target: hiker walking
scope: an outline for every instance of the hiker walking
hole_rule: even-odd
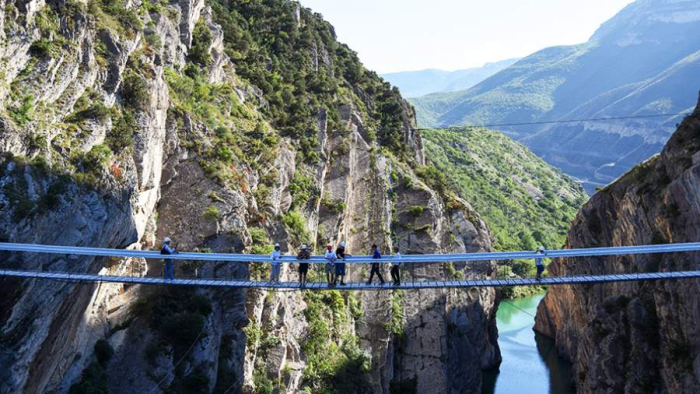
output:
[[[402,264],[401,258],[402,258],[401,254],[400,254],[397,246],[396,251],[396,252],[394,256],[394,260],[392,262],[391,275],[393,282],[395,286],[399,286],[401,285],[400,274],[400,268]]]
[[[164,278],[167,280],[174,280],[174,273],[173,260],[169,258],[165,258],[164,261],[165,265],[164,266]],[[170,255],[178,253],[175,249],[171,247],[171,239],[168,237],[164,237],[164,244],[161,250],[161,255]]]
[[[371,264],[370,278],[367,284],[370,285],[372,281],[375,274],[376,273],[380,281],[381,286],[385,284],[385,282],[380,271],[380,263],[376,262]],[[372,258],[377,260],[381,259],[381,252],[380,254],[377,244],[372,245],[372,254],[373,254]]]
[[[535,262],[537,270],[536,279],[540,280],[545,267],[544,268],[543,258],[541,257],[535,257]],[[543,256],[546,254],[546,250],[544,246],[540,246],[540,248],[536,251],[536,255],[539,256]]]
[[[351,255],[346,254],[345,250],[346,246],[346,242],[342,241],[339,245],[335,252],[337,259],[335,263],[335,276],[334,285],[340,277],[340,285],[345,286],[344,278],[346,274],[346,265],[345,258]]]
[[[327,279],[328,286],[335,286],[335,280],[336,282],[335,273],[335,263],[337,259],[337,254],[333,251],[333,247],[331,244],[327,244],[326,250],[325,257],[327,261],[325,265],[325,271]]]
[[[281,251],[280,244],[276,243],[272,252],[270,256],[271,260],[271,267],[270,282],[279,283],[280,279],[281,259],[282,254]]]
[[[300,262],[299,264],[298,273],[299,271],[300,284],[301,288],[306,286],[307,276],[309,266],[309,262]],[[311,256],[307,244],[303,244],[297,256],[297,260],[304,261],[310,260]]]

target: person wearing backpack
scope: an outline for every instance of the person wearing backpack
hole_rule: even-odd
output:
[[[311,259],[310,253],[306,244],[303,244],[297,256],[297,260],[300,260],[298,271],[300,280],[300,287],[306,287],[308,269],[310,263],[302,261],[307,261]]]
[[[373,278],[376,273],[380,281],[380,285],[384,285],[385,283],[380,271],[380,263],[376,262],[371,264],[371,268],[369,281],[366,283],[371,286]],[[372,253],[373,257],[372,258],[377,260],[381,259],[381,252],[380,254],[377,244],[372,245]]]
[[[164,261],[165,265],[164,266],[164,279],[169,280],[174,280],[174,273],[173,260],[169,258],[165,258]],[[164,237],[164,244],[160,251],[161,255],[170,255],[179,253],[175,249],[171,247],[171,239],[168,237]]]

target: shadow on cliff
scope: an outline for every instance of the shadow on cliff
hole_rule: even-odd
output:
[[[404,296],[418,299],[419,313],[407,319],[404,325],[404,333],[394,337],[394,377],[391,384],[392,392],[419,392],[446,393],[480,393],[484,377],[483,371],[500,364],[501,358],[497,342],[498,335],[494,316],[490,316],[484,308],[478,290],[448,289],[450,290],[426,290],[406,291]]]

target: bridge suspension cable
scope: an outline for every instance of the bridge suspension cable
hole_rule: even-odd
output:
[[[0,277],[56,280],[60,281],[182,286],[241,288],[263,288],[284,290],[307,289],[327,290],[332,289],[355,290],[418,289],[554,285],[589,284],[595,283],[686,279],[700,278],[700,270],[665,272],[651,272],[619,273],[604,275],[584,275],[563,277],[494,279],[490,278],[458,280],[429,280],[405,282],[399,285],[352,283],[340,287],[330,286],[325,283],[308,283],[305,287],[295,282],[285,282],[277,283],[239,279],[235,280],[215,279],[166,279],[153,277],[105,275],[86,273],[32,271],[0,268]],[[347,258],[345,262],[350,264],[385,263],[397,261],[404,263],[427,263],[483,261],[547,258],[604,256],[691,252],[700,251],[700,242],[672,244],[553,250],[540,255],[530,251],[490,253],[484,252],[478,253],[416,255],[408,255],[398,259],[391,256],[378,260],[368,256],[356,256]],[[158,252],[147,251],[28,244],[0,243],[0,251],[108,257],[125,257],[134,258],[237,262],[242,263],[254,262],[269,263],[270,257],[262,255],[231,254],[215,253],[185,253],[162,255]],[[317,264],[324,264],[328,261],[321,256],[313,256],[311,260],[302,261]],[[300,262],[293,256],[285,256],[281,262],[289,263]]]
[[[167,279],[152,277],[134,277],[91,274],[78,274],[63,272],[20,271],[10,270],[0,270],[0,277],[57,280],[62,281],[134,284],[226,288],[262,288],[274,290],[280,289],[329,290],[399,290],[422,289],[486,287],[527,286],[547,285],[551,286],[562,285],[641,281],[671,280],[700,278],[700,271],[666,272],[602,275],[589,275],[565,277],[550,277],[539,279],[529,278],[495,279],[446,280],[407,282],[400,285],[388,284],[371,284],[352,282],[340,287],[336,286],[330,286],[326,283],[312,282],[302,287],[298,282],[283,282],[277,283],[261,281],[210,279]]]
[[[683,112],[677,113],[667,113],[659,114],[639,115],[617,116],[596,118],[564,119],[526,122],[504,123],[499,124],[461,125],[448,126],[447,128],[453,127],[458,128],[484,128],[507,127],[527,126],[534,125],[563,124],[589,122],[607,122],[621,120],[641,119],[660,118],[674,118],[683,116],[683,117],[692,115],[692,111],[687,113]],[[416,128],[415,131],[434,130],[429,128]]]
[[[609,247],[553,250],[545,251],[545,255],[537,255],[535,251],[495,252],[464,253],[458,254],[440,254],[406,255],[402,256],[399,261],[406,263],[414,262],[420,263],[483,261],[548,258],[602,256],[627,255],[700,251],[700,242],[684,243],[653,245]],[[92,256],[141,258],[152,259],[163,259],[164,255],[157,251],[148,251],[100,248],[44,245],[11,243],[0,243],[0,251]],[[166,256],[169,259],[180,260],[233,262],[251,262],[270,263],[270,258],[266,255],[237,254],[229,253],[201,253],[183,252]],[[379,262],[370,255],[346,257],[345,262],[351,264],[365,264]],[[315,264],[324,264],[328,261],[322,256],[314,256],[309,260],[303,261]],[[299,261],[293,256],[283,256],[279,261],[286,263],[293,263]],[[380,262],[391,262],[397,260],[392,256],[383,256]]]

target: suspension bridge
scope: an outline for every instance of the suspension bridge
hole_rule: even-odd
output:
[[[332,289],[361,290],[418,289],[522,286],[545,285],[551,286],[619,282],[673,280],[700,278],[700,270],[615,273],[600,275],[580,275],[559,277],[531,278],[474,278],[459,280],[405,280],[401,285],[383,284],[348,283],[344,286],[331,286],[325,283],[312,282],[303,287],[296,282],[283,282],[279,283],[238,279],[194,278],[165,279],[156,277],[113,275],[70,272],[51,272],[35,270],[6,269],[0,262],[0,278],[17,278],[83,282],[232,288],[305,289],[327,290]],[[400,262],[405,266],[418,263],[497,261],[522,259],[644,255],[648,254],[700,252],[700,242],[672,244],[553,250],[547,251],[542,255],[529,251],[485,253],[406,255],[398,259],[393,256],[387,256],[378,261],[370,256],[352,256],[345,259],[345,263],[353,265]],[[227,262],[245,264],[252,262],[261,263],[270,263],[270,257],[263,255],[229,254],[225,253],[179,253],[165,256],[156,251],[151,251],[7,243],[0,243],[0,251],[16,253],[33,253],[78,256],[156,259],[166,258],[175,260]],[[309,260],[302,261],[312,264],[326,264],[327,260],[322,256],[314,256]],[[281,263],[300,263],[294,256],[282,256]],[[700,260],[700,255],[694,259]]]

